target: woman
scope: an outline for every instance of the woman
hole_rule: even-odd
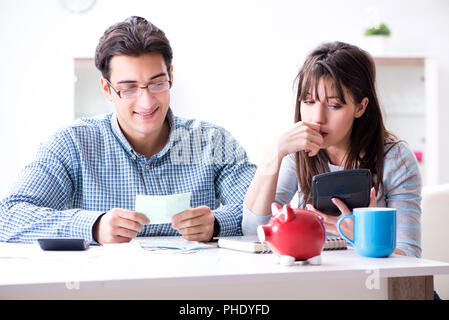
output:
[[[404,142],[399,140],[385,129],[375,86],[375,67],[372,57],[366,52],[353,45],[339,42],[322,44],[309,54],[297,77],[298,88],[294,126],[280,135],[274,146],[275,156],[264,160],[260,165],[246,195],[244,202],[242,228],[244,234],[255,234],[257,225],[266,224],[271,216],[271,202],[288,205],[297,191],[299,198],[299,206],[313,211],[323,217],[327,232],[337,234],[336,224],[339,217],[330,216],[316,210],[312,205],[312,176],[326,172],[346,169],[365,168],[370,169],[372,174],[372,185],[370,206],[397,208],[397,246],[396,253],[406,255],[421,257],[420,226],[421,177],[415,156]],[[352,219],[345,219],[341,226],[343,232],[351,238],[353,233]],[[343,202],[334,197],[333,201],[344,216],[352,213]]]

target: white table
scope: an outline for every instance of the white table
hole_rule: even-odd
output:
[[[127,244],[118,244],[94,247],[82,252],[44,252],[36,245],[0,243],[0,299],[192,299],[344,299],[433,298],[433,274],[449,274],[449,263],[393,255],[389,258],[363,258],[351,249],[322,252],[322,265],[311,265],[299,263],[293,266],[281,266],[272,262],[273,254],[255,254],[213,247],[199,250],[194,253],[164,253],[160,251],[147,251],[141,248],[137,240]]]

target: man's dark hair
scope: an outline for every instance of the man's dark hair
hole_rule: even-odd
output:
[[[150,22],[141,17],[135,16],[131,16],[125,20],[115,24],[108,28],[100,39],[95,52],[95,64],[102,74],[103,77],[110,80],[110,61],[113,56],[118,55],[138,56],[149,53],[161,53],[164,59],[169,74],[173,55],[171,46],[163,31],[158,28]]]

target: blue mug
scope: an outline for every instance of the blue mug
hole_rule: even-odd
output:
[[[341,236],[353,245],[357,253],[363,256],[370,257],[387,257],[395,251],[396,245],[396,209],[392,208],[386,208],[369,207],[365,208],[357,208],[353,209],[353,214],[340,217],[337,223],[337,229]],[[353,230],[353,240],[349,239],[341,230],[340,224],[343,220],[349,218],[354,219]]]

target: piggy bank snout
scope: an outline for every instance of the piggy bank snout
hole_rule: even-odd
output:
[[[259,225],[257,228],[257,234],[260,242],[268,241],[271,237],[271,226],[267,225]]]
[[[281,256],[288,256],[298,260],[307,260],[320,255],[325,241],[325,229],[323,219],[315,213],[308,210],[300,209],[292,209],[290,206],[286,205],[281,208],[278,206],[273,206],[273,215],[267,225],[259,225],[257,228],[258,239],[262,242],[268,242],[276,255]]]

